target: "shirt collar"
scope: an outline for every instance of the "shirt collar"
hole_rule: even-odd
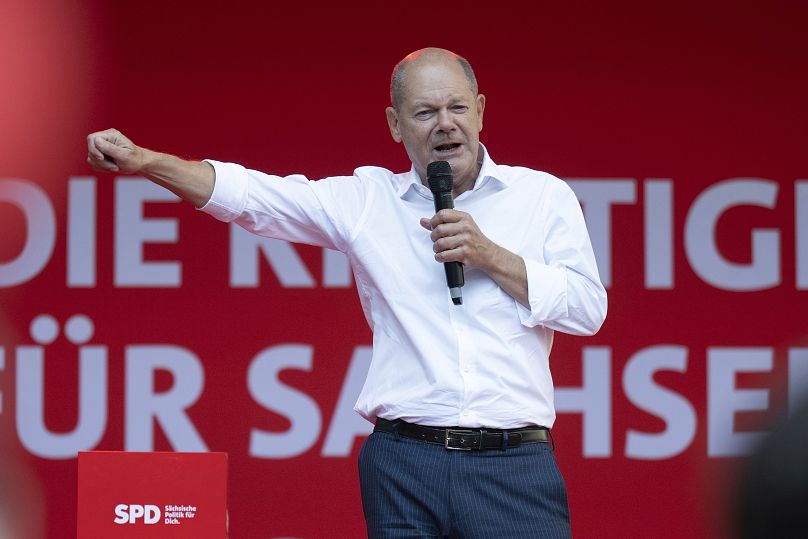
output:
[[[481,169],[472,191],[476,191],[491,180],[500,184],[502,189],[510,185],[512,179],[491,159],[489,153],[483,144],[480,142],[480,148],[483,154],[483,161]],[[408,173],[402,175],[397,194],[402,199],[410,190],[414,190],[420,194],[431,197],[428,188],[422,184],[420,178],[413,165]]]

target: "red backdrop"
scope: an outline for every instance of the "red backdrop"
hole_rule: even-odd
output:
[[[302,5],[78,1],[7,5],[0,20],[0,118],[0,332],[0,441],[3,453],[2,490],[13,493],[4,510],[29,527],[23,536],[66,537],[75,529],[76,450],[213,450],[229,452],[231,537],[352,537],[364,534],[355,466],[364,426],[349,414],[371,340],[354,288],[340,261],[312,247],[271,244],[261,250],[222,224],[163,198],[136,181],[93,173],[84,162],[86,133],[115,126],[141,145],[189,157],[228,160],[277,174],[303,173],[312,178],[348,173],[365,163],[408,169],[405,152],[390,140],[383,113],[391,65],[411,50],[435,44],[469,57],[488,100],[482,139],[497,162],[538,168],[572,181],[583,205],[609,294],[609,314],[603,329],[592,339],[558,335],[551,362],[558,390],[557,457],[568,485],[574,535],[581,537],[714,537],[729,534],[726,515],[740,454],[773,415],[794,402],[808,363],[808,212],[806,10],[804,3],[763,2],[657,7],[641,3],[570,9],[532,3],[530,7],[417,4]],[[251,447],[251,438],[270,433],[272,451]]]

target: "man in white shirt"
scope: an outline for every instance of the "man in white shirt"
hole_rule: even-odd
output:
[[[469,63],[444,49],[424,49],[409,55],[394,68],[387,118],[393,140],[403,143],[413,165],[411,171],[399,175],[378,167],[361,167],[349,176],[310,181],[300,175],[281,178],[218,161],[191,162],[141,148],[113,129],[88,136],[89,162],[100,171],[138,172],[222,221],[233,221],[257,234],[341,250],[350,258],[364,312],[373,332],[373,360],[355,410],[377,425],[360,453],[360,478],[365,516],[370,537],[569,537],[569,518],[565,488],[548,444],[555,416],[549,358],[554,329],[583,336],[597,332],[605,317],[606,301],[578,201],[565,183],[546,173],[495,164],[479,141],[485,103]],[[447,161],[452,168],[455,209],[434,212],[431,192],[425,186],[427,165],[435,161]],[[465,265],[464,303],[459,307],[450,300],[442,265],[453,260]]]

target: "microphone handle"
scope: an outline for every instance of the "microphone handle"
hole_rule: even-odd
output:
[[[453,304],[458,305],[462,304],[462,295],[461,288],[464,284],[464,274],[463,265],[459,262],[445,262],[444,267],[446,276],[447,284],[450,290],[450,294]],[[451,191],[447,191],[434,194],[434,201],[436,213],[442,209],[454,209],[453,197]]]
[[[443,209],[454,209],[454,205],[452,193],[451,191],[447,191],[434,194],[434,199],[435,209],[436,213]]]
[[[456,305],[462,304],[462,295],[461,288],[464,284],[464,271],[462,263],[454,261],[444,263],[444,267],[448,286],[450,291],[452,302]]]

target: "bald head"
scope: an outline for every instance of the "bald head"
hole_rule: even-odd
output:
[[[470,64],[465,58],[445,49],[430,47],[410,53],[395,66],[392,74],[390,92],[392,105],[398,111],[405,97],[406,87],[406,73],[412,67],[422,65],[435,65],[456,63],[462,68],[472,94],[476,96],[478,92],[477,80]]]
[[[455,195],[473,188],[482,163],[479,140],[486,100],[484,95],[479,93],[473,71],[465,59],[445,49],[430,48],[417,51],[409,55],[396,66],[391,81],[391,105],[384,110],[393,141],[403,144],[416,172],[425,183],[428,164],[435,161],[448,161],[453,171]]]

